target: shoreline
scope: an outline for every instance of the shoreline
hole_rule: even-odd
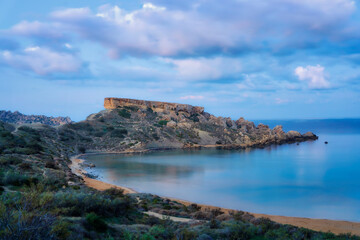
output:
[[[267,214],[254,213],[248,212],[258,218],[263,217],[268,218],[273,221],[283,224],[287,224],[299,227],[307,228],[312,230],[324,232],[331,232],[335,234],[344,234],[349,233],[360,236],[360,222],[355,222],[340,220],[318,219],[312,218],[294,217],[273,215]],[[101,191],[111,188],[115,188],[123,190],[125,194],[139,193],[133,189],[127,187],[111,184],[95,179],[90,178],[85,176],[86,172],[80,165],[86,160],[79,158],[82,156],[88,154],[80,154],[70,157],[71,163],[69,166],[72,172],[83,179],[85,185],[91,188]],[[221,209],[222,212],[228,213],[236,210],[209,205],[203,204],[196,204],[202,208],[200,209]],[[166,198],[171,200],[176,201],[187,206],[194,204],[194,202],[189,201],[175,198],[171,197],[167,197],[161,196],[162,198]],[[121,152],[116,152],[117,154],[140,153],[150,152],[148,151],[125,151]],[[92,153],[95,154],[102,154],[102,152]]]

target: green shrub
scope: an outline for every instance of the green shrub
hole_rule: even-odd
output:
[[[71,188],[75,190],[80,190],[80,186],[76,185],[72,185]]]
[[[55,194],[55,199],[54,203],[57,207],[61,209],[61,213],[67,216],[84,216],[85,214],[93,212],[100,216],[105,217],[109,217],[120,216],[128,213],[134,209],[129,199],[125,198],[119,199],[120,198],[112,199],[108,195],[100,194],[92,194],[81,192],[82,191],[76,192],[72,191],[70,192],[59,192]]]
[[[108,189],[102,192],[106,195],[110,196],[111,198],[112,199],[124,197],[124,190],[122,189],[115,188],[112,188]]]
[[[70,223],[62,220],[57,222],[52,226],[51,233],[55,234],[58,238],[58,239],[62,239],[65,240],[70,239],[70,236],[71,234],[69,230],[71,225]]]
[[[19,169],[24,170],[31,170],[32,168],[31,164],[27,162],[24,162],[19,165]]]
[[[220,227],[220,222],[214,218],[210,220],[209,225],[210,229],[216,229]]]
[[[14,165],[18,165],[18,164],[22,163],[22,159],[14,156],[5,156],[0,158],[0,166]]]
[[[196,114],[192,114],[189,118],[191,120],[195,122],[199,122],[199,116],[198,118],[199,114],[195,113]]]
[[[55,162],[51,161],[46,161],[45,166],[46,168],[57,169],[58,169],[58,168]]]
[[[141,234],[140,240],[155,240],[157,239],[147,233],[142,235]]]
[[[96,131],[98,132],[95,132],[92,134],[96,137],[101,137],[105,135],[105,132],[101,131]]]
[[[135,106],[124,106],[124,109],[126,109],[130,111],[138,111],[139,109],[139,107]]]
[[[39,180],[37,178],[33,178],[26,175],[21,174],[17,172],[9,171],[4,175],[3,183],[6,185],[20,186],[24,185],[28,185],[28,187],[31,183],[35,183]]]
[[[63,173],[60,173],[56,172],[50,175],[45,177],[43,181],[44,184],[51,189],[55,190],[60,188],[64,186],[67,186],[67,182]]]
[[[124,138],[125,136],[128,132],[126,129],[116,129],[112,131],[110,135],[111,137]]]
[[[226,224],[227,234],[232,237],[229,239],[250,239],[256,236],[258,232],[258,229],[254,226],[248,223],[237,222],[235,223],[231,223],[227,225]]]
[[[187,229],[183,229],[178,233],[176,235],[177,239],[190,240],[196,239],[198,235],[195,231]],[[234,239],[236,239],[235,237]]]
[[[106,231],[108,227],[107,225],[101,217],[96,214],[92,212],[86,215],[86,222],[85,227],[91,230],[94,230],[98,232],[104,232]]]
[[[131,118],[131,113],[125,109],[120,109],[122,110],[118,110],[119,117],[120,116],[124,118],[128,118],[127,119]]]
[[[166,124],[170,121],[165,120],[161,120],[157,123],[161,126],[163,126],[168,125]]]
[[[68,124],[67,127],[74,130],[77,130],[90,132],[94,130],[92,126],[87,122],[80,122],[76,123]]]
[[[153,133],[152,136],[155,140],[159,140],[160,139],[158,135],[156,134],[158,133]]]
[[[98,120],[98,121],[104,123],[102,122],[106,122],[105,121],[104,117],[100,117]]]
[[[36,135],[37,134],[39,133],[34,129],[30,127],[26,126],[21,126],[17,129],[20,131],[23,131],[28,133]]]
[[[78,146],[77,148],[78,152],[82,153],[83,155],[86,151],[86,148],[83,146]]]
[[[170,229],[166,228],[165,227],[160,225],[152,226],[148,233],[156,239],[171,239],[171,238],[173,234],[170,230],[169,232]]]
[[[112,126],[106,126],[104,130],[107,131],[113,131],[115,128]]]
[[[20,148],[16,147],[18,148],[14,148],[8,149],[8,151],[6,152],[10,153],[14,153],[27,155],[31,155],[40,153],[39,151],[31,148],[26,147],[24,148]]]

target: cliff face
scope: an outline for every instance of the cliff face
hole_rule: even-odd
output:
[[[53,126],[57,126],[65,124],[70,123],[72,122],[70,118],[68,117],[49,117],[42,115],[25,115],[17,111],[13,112],[9,111],[0,111],[0,121],[16,124],[26,124],[39,123],[48,125]]]
[[[186,104],[170,103],[166,102],[150,101],[132,99],[122,98],[105,98],[104,103],[105,110],[106,109],[115,109],[125,107],[137,107],[142,109],[146,109],[149,108],[157,112],[171,111],[178,112],[182,111],[185,112],[192,114],[197,114],[195,113],[201,114],[205,111],[203,107],[193,106]]]

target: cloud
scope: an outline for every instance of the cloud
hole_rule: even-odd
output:
[[[183,96],[179,98],[182,100],[200,100],[204,99],[204,96],[199,95],[195,96],[193,95],[189,95],[187,96]]]
[[[300,81],[304,81],[307,82],[309,88],[312,89],[325,89],[330,87],[330,83],[325,79],[324,69],[321,65],[311,66],[310,65],[305,67],[300,66],[296,68],[294,72],[297,76]]]
[[[44,23],[39,21],[31,21],[33,22],[26,21],[22,21],[11,28],[9,32],[12,35],[17,35],[30,37],[44,39],[48,40],[49,39],[60,39],[64,38],[63,27],[61,24],[53,22],[48,23]]]
[[[57,73],[71,73],[79,71],[82,66],[82,62],[72,55],[68,53],[58,52],[52,50],[48,48],[42,48],[38,46],[32,46],[26,48],[20,52],[4,51],[0,53],[0,61],[6,64],[15,68],[24,70],[31,71],[39,75],[49,75]]]
[[[198,1],[186,1],[180,5],[166,1],[157,1],[143,4],[142,8],[131,11],[127,11],[117,6],[108,5],[100,6],[97,12],[93,12],[88,8],[78,8],[61,10],[51,13],[49,23],[35,22],[22,22],[12,28],[12,33],[22,35],[57,39],[75,34],[86,40],[97,42],[109,49],[109,57],[118,58],[128,55],[137,56],[188,57],[194,57],[223,54],[230,55],[238,55],[243,53],[263,51],[272,52],[283,52],[298,48],[308,48],[325,41],[338,42],[358,36],[359,29],[358,25],[349,27],[349,20],[356,8],[354,1],[348,0],[306,0],[302,1],[290,0],[271,0],[260,3],[252,0],[244,0],[240,1],[228,0],[225,4],[216,0]]]
[[[165,59],[166,62],[173,64],[178,74],[179,79],[184,80],[213,80],[235,75],[240,73],[241,69],[241,64],[239,59],[233,58],[218,57],[214,58],[203,58],[171,59]]]
[[[68,9],[56,11],[51,13],[51,16],[56,19],[69,20],[67,21],[83,19],[89,17],[91,14],[91,10],[88,8],[70,8]]]

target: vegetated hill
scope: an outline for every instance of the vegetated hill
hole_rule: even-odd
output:
[[[292,226],[279,224],[263,218],[256,218],[250,214],[240,211],[225,213],[218,209],[203,209],[195,204],[187,206],[174,201],[149,194],[136,194],[124,195],[120,190],[112,189],[102,192],[91,189],[84,185],[82,179],[71,172],[69,155],[89,150],[115,150],[132,149],[136,150],[169,147],[190,147],[211,144],[226,147],[264,146],[266,144],[305,140],[316,137],[310,133],[305,136],[295,132],[283,133],[280,126],[272,130],[262,125],[257,126],[241,118],[235,122],[229,119],[218,118],[203,112],[192,112],[193,108],[164,111],[157,107],[149,107],[121,105],[90,116],[84,122],[67,124],[56,128],[46,125],[33,125],[21,126],[0,122],[0,239],[167,239],[351,239],[358,240],[358,237],[347,235],[336,236],[330,233],[322,233]],[[205,221],[174,222],[168,219],[161,219],[144,214],[145,210],[167,215]]]
[[[130,99],[115,99],[116,103],[109,105],[105,99],[105,105],[108,109],[102,111],[96,114],[92,114],[84,121],[61,126],[58,130],[59,141],[68,144],[72,147],[82,145],[89,150],[98,151],[110,151],[114,152],[132,149],[133,150],[162,149],[181,148],[204,147],[232,148],[261,147],[272,144],[278,144],[317,139],[317,136],[310,132],[304,134],[294,131],[284,132],[281,126],[276,126],[273,130],[263,124],[256,126],[254,123],[241,118],[235,121],[229,118],[217,117],[206,112],[200,107],[195,107],[188,105],[134,100]]]
[[[68,117],[49,117],[42,115],[25,115],[17,111],[13,112],[9,111],[0,111],[0,121],[16,124],[26,124],[39,123],[48,125],[53,126],[57,126],[65,124],[70,123],[72,122],[70,118]]]

